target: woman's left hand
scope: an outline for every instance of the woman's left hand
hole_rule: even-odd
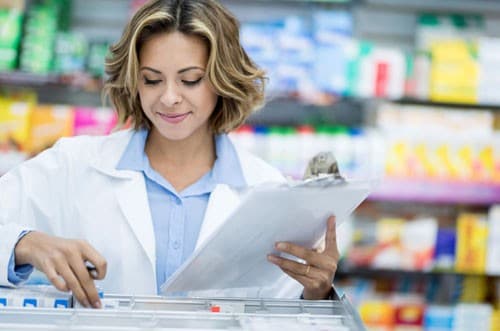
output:
[[[305,261],[305,264],[283,258],[273,255],[268,255],[268,260],[282,269],[287,274],[296,280],[304,286],[303,298],[309,300],[316,300],[327,299],[331,291],[333,279],[336,271],[339,258],[339,253],[336,239],[335,216],[328,217],[324,251],[321,252],[286,242],[282,242],[276,243],[276,249],[280,251],[297,257]]]

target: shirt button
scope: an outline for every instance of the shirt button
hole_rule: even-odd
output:
[[[179,249],[181,245],[179,241],[174,241],[173,244],[173,248],[177,250],[178,249]]]

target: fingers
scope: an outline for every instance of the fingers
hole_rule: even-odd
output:
[[[271,262],[278,266],[288,275],[299,282],[300,284],[304,286],[304,290],[303,295],[305,299],[323,299],[327,298],[332,286],[332,282],[331,273],[309,265],[305,265],[297,262],[269,255],[268,258]]]
[[[325,249],[324,253],[328,255],[337,259],[338,259],[339,255],[336,236],[336,220],[335,216],[330,216],[327,221],[327,229],[325,239]]]
[[[42,270],[47,276],[50,282],[60,291],[71,291],[75,298],[85,307],[89,307],[100,308],[101,306],[99,295],[93,281],[81,259],[78,258],[68,261],[61,259],[54,261],[54,265],[50,262],[46,264],[46,267]]]
[[[336,237],[336,227],[335,216],[330,216],[327,221],[327,228],[325,238],[325,247],[324,251],[320,252],[316,249],[309,249],[301,246],[286,242],[280,242],[276,244],[276,249],[282,252],[290,254],[304,260],[309,264],[316,266],[322,269],[335,270],[340,255],[338,249]]]
[[[337,260],[330,256],[323,253],[320,253],[314,250],[308,249],[301,246],[285,242],[281,242],[276,245],[277,250],[281,251],[281,252],[290,254],[304,260],[309,264],[313,266],[317,267],[321,269],[332,270],[336,270]]]
[[[72,269],[67,263],[61,262],[61,264],[57,266],[57,271],[59,275],[63,278],[67,286],[72,293],[75,298],[85,307],[91,307],[90,302],[85,291],[82,287],[79,280],[75,274]]]
[[[303,297],[306,299],[323,299],[327,298],[331,290],[332,283],[337,267],[337,263],[340,255],[338,249],[336,235],[336,224],[334,216],[330,216],[327,221],[327,227],[325,237],[325,248],[321,253],[316,249],[310,249],[294,244],[287,242],[280,242],[276,243],[276,249],[280,251],[294,256],[306,261],[306,264],[301,263],[273,255],[268,255],[268,260],[282,269],[287,274],[296,280],[304,286]]]
[[[48,265],[43,269],[40,271],[44,272],[48,279],[54,286],[54,287],[60,291],[66,292],[70,289],[66,286],[66,282],[59,275],[56,271],[55,267],[51,264],[49,265]]]
[[[316,272],[317,268],[301,263],[287,259],[281,258],[273,255],[269,255],[268,260],[278,266],[282,269],[293,273],[299,275],[306,277],[313,277],[313,274]]]
[[[78,281],[78,288],[83,290],[87,303],[90,303],[95,308],[100,308],[101,304],[98,292],[96,288],[93,280],[83,261],[79,260],[72,263],[71,268],[73,272],[76,276]]]
[[[282,268],[283,272],[290,276],[292,278],[299,282],[304,288],[308,288],[313,286],[313,279],[310,278],[304,275],[299,274],[295,273],[292,271]]]
[[[96,268],[95,273],[95,279],[102,279],[106,274],[106,260],[93,248],[87,242],[79,240],[69,240],[50,236],[43,234],[38,234],[37,238],[27,241],[26,245],[30,247],[29,252],[34,267],[45,273],[50,281],[58,290],[65,291],[71,290],[73,295],[83,306],[88,307],[101,308],[100,299],[92,277],[84,263],[89,260]]]
[[[89,244],[83,241],[81,243],[82,251],[82,255],[85,260],[90,262],[95,268],[95,272],[92,273],[93,278],[97,280],[101,280],[105,278],[107,271],[107,262],[103,256]]]

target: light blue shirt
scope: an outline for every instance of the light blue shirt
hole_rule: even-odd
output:
[[[196,182],[181,192],[177,192],[170,183],[152,168],[144,151],[148,130],[135,131],[116,169],[123,169],[141,171],[144,175],[154,230],[156,246],[156,270],[157,290],[181,265],[193,253],[204,217],[210,195],[216,185],[221,183],[240,188],[246,186],[237,154],[232,143],[226,135],[219,135],[215,137],[216,159],[213,168]]]
[[[17,266],[15,266],[15,252],[12,252],[11,256],[9,260],[8,269],[8,281],[13,284],[17,285],[25,281],[30,276],[33,271],[33,267],[28,264]],[[18,241],[24,237],[30,231],[22,231],[17,240]]]
[[[226,184],[235,188],[241,188],[247,185],[243,175],[236,150],[226,134],[215,136],[216,158],[213,168],[196,182],[181,192],[176,192],[172,185],[151,167],[149,160],[144,150],[147,137],[149,132],[145,130],[135,131],[116,168],[142,172],[144,176],[156,242],[156,269],[157,291],[160,287],[190,255],[194,250],[199,234],[210,195],[217,184]],[[14,254],[10,259],[8,278],[11,283],[18,284],[27,279],[32,270],[31,266],[27,265],[14,267]]]

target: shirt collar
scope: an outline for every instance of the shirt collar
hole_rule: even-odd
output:
[[[246,182],[244,178],[239,159],[234,145],[226,134],[223,134],[215,136],[216,159],[211,171],[197,182],[185,189],[181,195],[191,195],[198,194],[202,192],[211,192],[216,184],[225,184],[234,188],[241,188],[246,186]],[[146,174],[154,172],[151,168],[146,154],[144,150],[149,131],[144,129],[134,131],[134,132],[117,166],[117,170],[126,170],[141,171]]]
[[[212,177],[217,183],[226,184],[231,187],[240,188],[247,186],[247,184],[244,178],[238,155],[234,145],[226,134],[222,134],[215,137],[216,153],[217,157],[212,170]]]
[[[145,171],[149,166],[147,156],[144,151],[145,147],[146,140],[148,136],[149,131],[142,129],[133,132],[132,136],[121,158],[116,167],[117,170],[126,170]]]

